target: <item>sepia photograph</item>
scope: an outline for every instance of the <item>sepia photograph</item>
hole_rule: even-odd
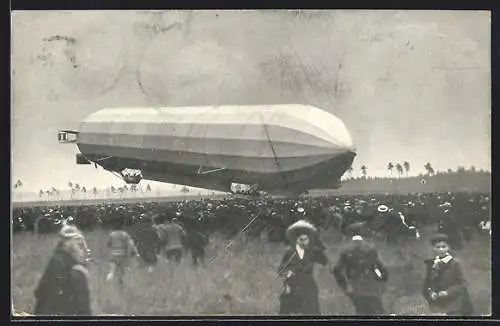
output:
[[[491,316],[491,15],[490,11],[402,10],[154,10],[11,11],[11,316],[92,316],[199,316],[386,316],[390,318],[409,316]]]

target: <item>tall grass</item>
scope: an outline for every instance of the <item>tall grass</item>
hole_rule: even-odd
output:
[[[179,266],[168,262],[161,258],[153,273],[149,274],[145,268],[137,267],[130,269],[126,276],[124,293],[120,293],[115,284],[105,281],[108,268],[106,245],[107,235],[105,231],[97,230],[86,234],[96,263],[90,265],[90,279],[94,314],[147,315],[276,315],[279,309],[278,297],[281,291],[281,282],[276,276],[276,270],[285,249],[283,245],[268,243],[264,240],[258,241],[238,239],[225,251],[226,242],[213,235],[207,251],[207,266],[194,267],[186,254]],[[391,248],[379,241],[375,241],[381,252],[382,260],[389,266],[390,278],[384,298],[385,305],[390,313],[401,315],[421,315],[429,312],[420,292],[424,274],[422,259],[430,257],[429,246],[423,241],[415,241],[397,248]],[[32,312],[34,304],[33,292],[57,241],[56,235],[48,235],[37,238],[27,233],[13,235],[11,290],[14,308],[26,312]],[[469,290],[477,315],[489,315],[491,311],[490,241],[477,236],[464,250],[457,254],[463,262],[469,282]],[[320,291],[320,301],[323,315],[349,315],[354,313],[351,303],[338,288],[328,268],[318,267],[315,272]],[[337,260],[341,244],[331,233],[324,232],[320,235],[327,248],[327,253],[332,264]]]

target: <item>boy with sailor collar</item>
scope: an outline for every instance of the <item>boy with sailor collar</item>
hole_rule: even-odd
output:
[[[430,239],[432,244],[435,257],[425,261],[427,274],[423,286],[423,294],[433,312],[447,315],[458,316],[472,316],[473,310],[467,287],[467,283],[462,266],[459,260],[451,255],[448,236],[443,234],[439,234]]]

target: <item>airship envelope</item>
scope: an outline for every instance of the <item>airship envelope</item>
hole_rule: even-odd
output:
[[[304,105],[260,105],[251,106],[166,107],[162,108],[115,108],[103,109],[92,114],[82,121],[75,141],[85,160],[98,164],[107,170],[117,172],[127,169],[138,169],[146,179],[228,191],[232,182],[258,185],[263,189],[276,189],[302,191],[308,189],[334,187],[338,186],[340,178],[351,164],[355,156],[353,141],[343,122],[333,115],[316,107]]]

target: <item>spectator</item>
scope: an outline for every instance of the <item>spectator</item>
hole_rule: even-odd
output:
[[[461,262],[450,254],[449,237],[443,234],[439,234],[431,239],[431,243],[436,257],[425,261],[426,267],[426,277],[423,286],[423,294],[433,312],[437,313],[441,313],[452,316],[469,316],[473,314],[473,309],[467,287],[467,283]]]
[[[388,273],[387,269],[379,257],[378,250],[371,244],[365,241],[358,233],[352,237],[352,241],[341,251],[339,259],[331,271],[335,278],[337,283],[349,298],[355,307],[356,314],[361,315],[381,315],[386,313],[382,303],[382,296],[385,291],[385,284],[388,280]]]
[[[318,287],[314,278],[314,264],[318,263],[324,266],[328,263],[328,259],[322,250],[318,249],[315,243],[317,229],[311,224],[303,220],[299,220],[287,229],[287,237],[292,247],[287,249],[282,259],[278,274],[284,279],[284,290],[280,297],[280,315],[291,315],[295,314],[304,315],[320,315],[319,294]]]
[[[109,236],[108,247],[110,250],[110,272],[108,273],[107,280],[111,280],[116,276],[120,289],[123,289],[123,279],[126,270],[129,264],[129,259],[132,257],[140,257],[137,249],[131,236],[123,230],[123,221],[122,219],[114,221],[116,226]]]
[[[60,241],[57,245],[53,255],[35,291],[35,296],[36,302],[34,311],[36,315],[91,315],[90,298],[90,292],[88,278],[88,271],[85,265],[87,256],[87,248],[83,234],[76,227],[65,225],[60,232]]]
[[[159,251],[160,238],[155,228],[151,219],[146,217],[145,214],[141,214],[139,221],[133,228],[134,232],[134,239],[137,246],[138,251],[142,259],[148,268],[148,272],[151,274],[158,261],[157,255]]]
[[[164,248],[167,259],[170,261],[180,262],[182,258],[182,254],[184,238],[186,237],[186,233],[184,229],[178,222],[178,218],[173,218],[171,221],[163,225],[161,228],[166,240],[165,248]]]
[[[190,221],[189,223],[185,223],[186,227],[186,235],[187,236],[183,237],[184,241],[184,245],[186,249],[191,251],[193,265],[197,265],[200,263],[204,263],[205,257],[205,248],[209,242],[209,238],[200,228],[201,219],[197,219],[196,221]]]

